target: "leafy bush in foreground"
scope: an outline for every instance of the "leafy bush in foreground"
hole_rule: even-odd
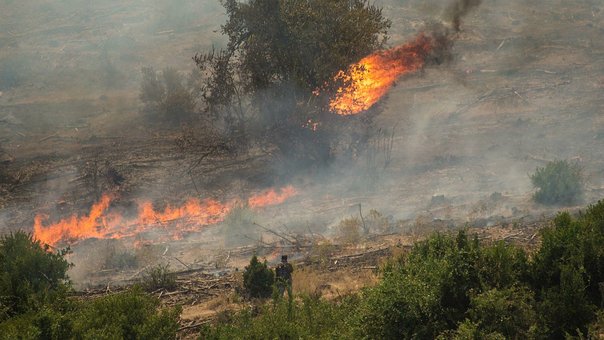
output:
[[[232,322],[211,326],[207,326],[201,331],[200,339],[225,339],[305,339],[350,338],[349,331],[350,327],[345,322],[350,314],[354,314],[354,299],[349,299],[336,303],[306,296],[302,296],[296,301],[289,301],[285,299],[279,299],[272,303],[264,305],[258,313],[254,313],[253,309],[245,309],[234,316]]]
[[[275,278],[272,270],[268,268],[266,261],[262,263],[258,261],[257,256],[254,255],[251,260],[249,265],[245,267],[245,270],[243,274],[243,285],[246,291],[251,297],[264,298],[270,297],[272,293]]]
[[[86,304],[73,314],[73,337],[81,339],[175,339],[178,328],[178,321],[180,313],[180,308],[173,308],[159,309],[159,299],[146,294],[140,289],[135,287],[134,289],[121,293],[103,297]]]
[[[63,298],[70,285],[66,274],[70,265],[63,257],[68,250],[55,253],[49,252],[48,246],[43,246],[29,234],[20,231],[0,237],[0,322],[4,319],[41,308],[44,304],[53,303],[57,300]]]

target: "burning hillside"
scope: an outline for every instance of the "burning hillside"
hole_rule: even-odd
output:
[[[35,217],[34,228],[34,236],[44,243],[55,245],[62,242],[70,243],[89,238],[117,239],[135,236],[144,232],[155,231],[161,232],[171,239],[180,239],[184,234],[199,231],[205,226],[221,222],[233,207],[244,204],[241,200],[232,200],[225,203],[212,199],[204,199],[190,198],[183,205],[176,207],[168,205],[162,210],[156,210],[150,201],[138,201],[137,213],[132,216],[113,211],[112,206],[115,197],[109,194],[104,194],[99,201],[94,204],[87,215],[79,216],[75,214],[68,218],[55,223],[44,225],[49,216],[39,214]],[[245,202],[251,208],[257,209],[267,206],[280,204],[297,193],[293,186],[287,186],[280,189],[269,189],[250,196]]]

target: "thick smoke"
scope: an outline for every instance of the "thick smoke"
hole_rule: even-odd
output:
[[[481,4],[482,0],[456,0],[449,5],[446,9],[444,13],[444,19],[451,22],[455,31],[460,31],[461,19],[469,13],[473,9],[477,7]]]

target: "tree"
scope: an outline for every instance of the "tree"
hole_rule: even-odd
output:
[[[201,92],[206,105],[205,110],[226,125],[228,130],[244,134],[256,129],[262,135],[268,135],[284,154],[289,153],[319,161],[329,158],[330,134],[327,128],[329,120],[326,116],[325,102],[338,86],[331,81],[336,73],[382,46],[390,23],[383,17],[380,9],[362,0],[252,0],[248,2],[239,2],[235,0],[223,0],[228,19],[221,31],[229,40],[226,49],[197,55],[193,58],[202,72]],[[308,121],[317,121],[318,117],[324,125],[317,131],[308,128]],[[324,90],[317,96],[319,87]]]
[[[51,303],[63,297],[70,286],[67,275],[70,265],[63,257],[69,250],[60,251],[56,253],[50,252],[49,246],[41,244],[38,240],[33,239],[32,235],[19,231],[0,237],[0,314],[0,321],[6,318],[36,310],[46,304]]]
[[[271,296],[273,288],[274,278],[274,274],[272,270],[267,267],[267,262],[261,263],[255,255],[254,255],[251,260],[249,265],[245,267],[245,270],[243,274],[243,284],[246,291],[251,297],[266,298]]]

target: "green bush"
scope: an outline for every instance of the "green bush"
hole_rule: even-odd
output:
[[[585,288],[586,284],[580,269],[576,268],[572,265],[562,265],[560,268],[560,284],[547,288],[541,289],[541,300],[538,306],[538,310],[543,317],[545,325],[547,328],[549,338],[563,339],[568,334],[575,335],[579,332],[586,333],[588,324],[595,319],[596,305],[589,303]]]
[[[66,311],[60,311],[60,308],[46,306],[37,311],[31,311],[14,317],[0,323],[0,339],[49,339],[58,340],[71,338],[72,334],[72,319],[64,313]]]
[[[73,315],[73,337],[77,339],[175,339],[178,328],[178,322],[180,311],[180,307],[159,309],[159,299],[146,294],[140,289],[136,287],[128,291],[99,298],[82,306]]]
[[[491,333],[487,333],[481,329],[479,324],[466,319],[464,322],[460,323],[456,330],[452,330],[446,331],[441,334],[436,338],[439,340],[467,340],[471,339],[490,340],[506,340],[505,336],[499,333],[495,332]]]
[[[302,296],[294,300],[290,301],[283,299],[278,299],[273,303],[264,305],[259,312],[254,313],[253,309],[246,309],[234,315],[230,323],[224,323],[206,327],[201,331],[200,339],[229,339],[307,339],[352,338],[349,332],[350,328],[346,323],[347,318],[354,313],[356,302],[353,297],[339,302],[330,302],[306,296]]]
[[[541,231],[542,243],[539,249],[534,255],[530,265],[531,284],[538,297],[540,313],[544,316],[544,321],[549,330],[551,337],[562,338],[566,333],[577,334],[577,328],[584,334],[587,330],[587,324],[595,319],[595,310],[603,303],[599,283],[604,281],[604,212],[604,200],[596,204],[589,207],[586,212],[574,218],[565,212],[558,215],[553,221],[553,225]]]
[[[149,291],[153,291],[159,289],[163,289],[172,290],[176,288],[176,275],[170,271],[168,264],[159,264],[155,266],[148,269],[143,275],[143,287]]]
[[[249,265],[245,267],[245,270],[243,274],[243,286],[249,296],[260,298],[267,298],[271,296],[273,290],[273,286],[275,278],[272,270],[268,268],[266,260],[262,263],[258,261],[257,256],[254,255],[251,260]]]
[[[360,316],[355,322],[358,336],[364,337],[393,338],[434,338],[440,334],[446,337],[455,335],[447,332],[457,328],[471,308],[475,297],[483,292],[496,288],[515,291],[513,287],[529,277],[527,257],[522,249],[500,243],[486,247],[481,247],[476,238],[470,239],[463,230],[455,237],[438,234],[431,236],[427,240],[417,243],[409,254],[384,266],[384,279],[376,287],[365,290],[359,311]],[[497,329],[480,328],[484,335],[500,333]]]
[[[535,308],[534,294],[530,289],[523,287],[509,287],[511,288],[499,289],[495,288],[484,292],[472,298],[471,307],[467,313],[470,319],[478,324],[480,330],[486,334],[491,334],[495,333],[503,335],[507,339],[526,339],[534,336],[537,329],[538,317]]]
[[[49,303],[54,303],[64,297],[70,286],[66,272],[71,265],[63,258],[68,250],[60,251],[56,253],[50,252],[48,246],[42,246],[38,240],[33,239],[31,235],[24,232],[20,231],[0,237],[0,321],[13,316],[36,310]]]
[[[538,189],[534,196],[536,202],[549,205],[558,205],[575,204],[581,200],[583,192],[583,186],[582,171],[578,164],[563,160],[550,162],[544,167],[536,169],[536,172],[530,178],[534,187]]]
[[[562,270],[568,266],[581,270],[581,274],[585,282],[585,290],[590,303],[594,305],[600,305],[602,296],[600,291],[599,282],[604,282],[604,223],[604,201],[600,201],[596,205],[590,206],[586,212],[574,219],[567,213],[560,213],[554,220],[553,226],[542,230],[542,245],[534,257],[531,268],[533,284],[536,289],[555,287],[561,285]]]

